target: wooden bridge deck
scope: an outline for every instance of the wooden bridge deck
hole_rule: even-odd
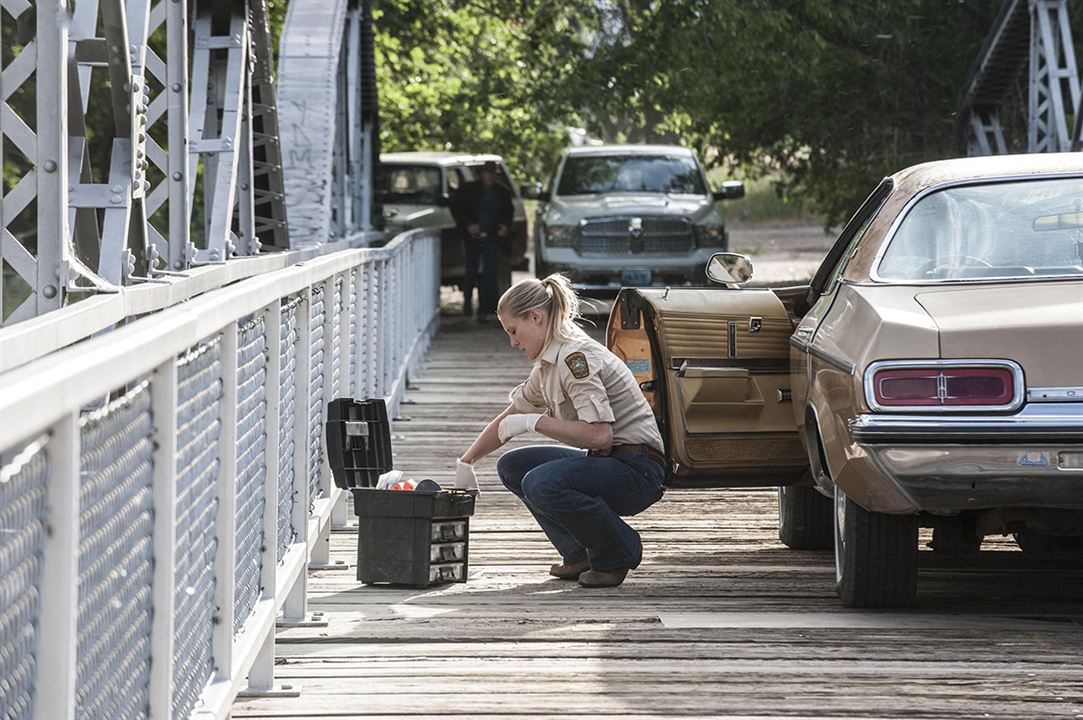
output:
[[[555,555],[529,515],[495,478],[495,456],[479,464],[483,495],[471,526],[471,580],[425,590],[363,585],[355,579],[356,533],[342,530],[332,535],[332,558],[347,563],[349,570],[310,573],[310,610],[324,612],[329,626],[279,631],[276,676],[281,683],[303,686],[300,698],[244,699],[233,705],[234,718],[345,717],[573,718],[606,716],[624,718],[713,717],[1083,718],[1083,569],[1028,564],[1008,541],[987,543],[979,560],[948,564],[923,553],[917,606],[902,612],[860,612],[841,609],[834,594],[832,555],[790,551],[777,541],[773,491],[670,491],[660,503],[632,521],[645,537],[645,561],[619,589],[586,590],[546,575]],[[499,325],[479,326],[449,316],[411,389],[394,430],[395,466],[414,478],[450,479],[456,459],[486,420],[504,406],[507,390],[528,372],[528,360],[508,348]]]

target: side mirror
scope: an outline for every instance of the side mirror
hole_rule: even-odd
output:
[[[542,193],[542,186],[540,182],[534,182],[520,185],[520,194],[525,199],[532,199],[537,200]]]
[[[745,190],[742,181],[727,180],[722,183],[722,188],[712,193],[713,200],[730,200],[742,198],[745,194]]]
[[[747,256],[736,253],[716,253],[709,259],[705,271],[708,279],[716,283],[727,285],[744,283],[751,279],[753,272],[752,262]]]

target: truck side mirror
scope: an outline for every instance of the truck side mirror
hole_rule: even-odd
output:
[[[520,185],[520,193],[523,198],[537,200],[542,193],[542,186],[540,182],[534,182]]]
[[[722,183],[721,189],[713,192],[712,196],[714,200],[730,200],[742,198],[745,194],[745,190],[742,181],[727,180]]]

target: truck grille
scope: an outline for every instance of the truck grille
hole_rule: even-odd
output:
[[[688,221],[679,218],[663,217],[641,217],[641,232],[637,236],[632,229],[634,219],[629,217],[587,220],[582,223],[579,248],[582,255],[604,255],[608,256],[626,254],[661,255],[690,253],[695,247],[692,227]]]

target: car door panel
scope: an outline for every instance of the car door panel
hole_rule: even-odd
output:
[[[678,289],[623,289],[614,307],[607,335],[609,347],[630,366],[658,418],[669,458],[673,461],[672,485],[740,486],[790,484],[804,475],[808,461],[797,434],[790,406],[789,339],[793,324],[785,305],[769,290]]]

